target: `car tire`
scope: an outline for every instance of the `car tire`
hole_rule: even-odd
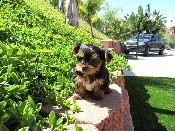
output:
[[[163,55],[164,51],[164,47],[161,47],[161,50],[159,51],[159,55]]]
[[[149,54],[149,50],[150,52],[149,47],[146,47],[144,52],[144,56],[148,56]]]

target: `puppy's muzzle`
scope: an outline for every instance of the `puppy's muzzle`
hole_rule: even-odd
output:
[[[81,61],[82,67],[82,71],[83,71],[87,70],[88,66],[88,64],[83,60]]]
[[[83,66],[82,67],[82,71],[86,71],[88,68],[89,67]]]

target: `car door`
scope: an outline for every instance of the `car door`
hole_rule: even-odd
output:
[[[156,36],[156,46],[155,44],[156,50],[159,50],[161,47],[161,40],[159,36]]]
[[[150,45],[150,50],[155,50],[156,48],[156,36],[154,35],[151,36]]]

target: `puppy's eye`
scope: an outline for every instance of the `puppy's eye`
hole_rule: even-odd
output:
[[[83,58],[82,57],[78,57],[77,55],[77,61],[82,61]]]
[[[98,60],[93,59],[92,58],[91,63],[94,67],[97,67],[101,62]]]
[[[85,55],[85,59],[88,61],[90,61],[92,57],[92,54],[88,53]]]

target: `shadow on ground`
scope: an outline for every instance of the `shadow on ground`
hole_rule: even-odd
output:
[[[85,98],[83,99],[91,103],[94,103],[92,104],[101,108],[106,108],[110,111],[116,110],[116,107],[120,106],[121,102],[121,88],[120,88],[116,85],[111,85],[109,86],[113,88],[110,88],[111,93],[109,94],[105,94],[104,98],[101,100],[95,100],[93,99],[89,96],[88,96]],[[89,94],[87,95],[91,95],[93,94]]]
[[[140,53],[139,52],[138,56],[137,58],[135,53],[130,53],[129,55],[125,55],[126,60],[127,59],[136,60],[140,59],[138,57],[165,57],[174,56],[174,54],[165,53],[162,55],[160,55],[156,53],[151,52],[149,55],[150,56],[145,56],[144,54]]]
[[[158,118],[155,113],[155,109],[147,102],[150,97],[150,95],[146,92],[148,92],[144,87],[144,82],[141,81],[139,77],[135,77],[130,76],[126,77],[125,78],[125,88],[127,89],[130,99],[130,103],[131,113],[134,125],[135,131],[167,131],[167,129],[162,125],[158,122]]]

